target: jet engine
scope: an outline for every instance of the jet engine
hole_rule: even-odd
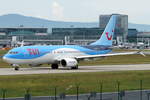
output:
[[[77,67],[78,65],[78,63],[76,59],[72,58],[65,58],[61,60],[61,65],[64,67]]]

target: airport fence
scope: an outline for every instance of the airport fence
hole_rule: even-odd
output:
[[[18,92],[14,91],[15,90],[10,90],[6,88],[1,88],[0,91],[1,96],[0,100],[150,100],[150,90],[146,90],[149,85],[150,88],[150,84],[148,85],[147,85],[148,83],[143,82],[143,80],[137,80],[134,85],[136,84],[137,86],[137,88],[130,88],[129,90],[128,86],[124,85],[121,82],[117,81],[114,85],[114,91],[112,92],[105,92],[108,91],[104,88],[106,88],[105,83],[101,82],[98,83],[97,91],[94,91],[94,89],[92,89],[89,91],[85,93],[84,91],[83,93],[83,86],[82,88],[81,84],[76,84],[74,88],[71,89],[71,92],[74,94],[70,94],[69,91],[68,93],[66,88],[64,91],[59,91],[59,87],[55,86],[52,87],[54,88],[48,89],[44,91],[37,90],[33,90],[30,88],[22,89],[22,95],[17,95]],[[46,96],[42,96],[41,94],[42,92],[46,93],[48,93],[44,95]],[[15,97],[16,95],[17,97],[17,98]],[[138,83],[136,82],[138,81]],[[38,93],[39,91],[39,95]],[[36,91],[36,94],[35,92]]]

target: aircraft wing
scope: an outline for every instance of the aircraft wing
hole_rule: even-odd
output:
[[[85,59],[92,58],[105,57],[112,56],[123,55],[127,55],[140,54],[144,56],[143,53],[142,53],[138,51],[139,52],[127,52],[119,53],[115,53],[103,54],[97,55],[93,55],[79,56],[75,58],[77,59]]]

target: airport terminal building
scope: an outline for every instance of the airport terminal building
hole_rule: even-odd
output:
[[[15,28],[0,28],[0,35],[10,35],[8,36],[13,35],[35,35],[42,34],[46,34],[48,29],[46,28],[29,28],[21,27],[17,27]]]
[[[57,35],[61,37],[64,37],[67,41],[68,39],[68,43],[75,44],[81,44],[85,45],[96,40],[100,37],[106,26],[111,16],[112,15],[100,15],[99,18],[99,26],[96,28],[53,28],[52,30],[52,34],[53,36],[57,36]],[[119,17],[117,17],[117,21],[115,31],[114,40],[114,44],[118,45],[121,44],[125,43],[126,42],[137,42],[136,40],[138,32],[136,29],[128,29],[128,15],[115,14]]]
[[[12,40],[14,44],[15,43],[18,41],[23,41],[33,45],[38,44],[44,45],[42,44],[51,45],[56,45],[69,44],[73,44],[86,45],[99,39],[101,35],[104,30],[106,25],[108,22],[111,15],[100,15],[99,20],[99,26],[92,28],[52,28],[52,32],[50,33],[48,32],[48,28],[30,28],[24,27],[6,28],[0,28],[0,45],[8,45],[12,44]],[[141,37],[144,37],[140,35],[137,35],[140,33],[135,29],[128,29],[128,17],[127,15],[123,15],[117,14],[118,16],[115,32],[114,40],[114,44],[118,45],[121,44],[128,42],[132,43],[136,43],[139,41],[141,41]],[[140,39],[138,39],[136,38],[140,37]]]

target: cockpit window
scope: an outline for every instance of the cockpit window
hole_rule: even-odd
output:
[[[11,51],[11,52],[8,53],[10,54],[18,54],[18,52]]]

